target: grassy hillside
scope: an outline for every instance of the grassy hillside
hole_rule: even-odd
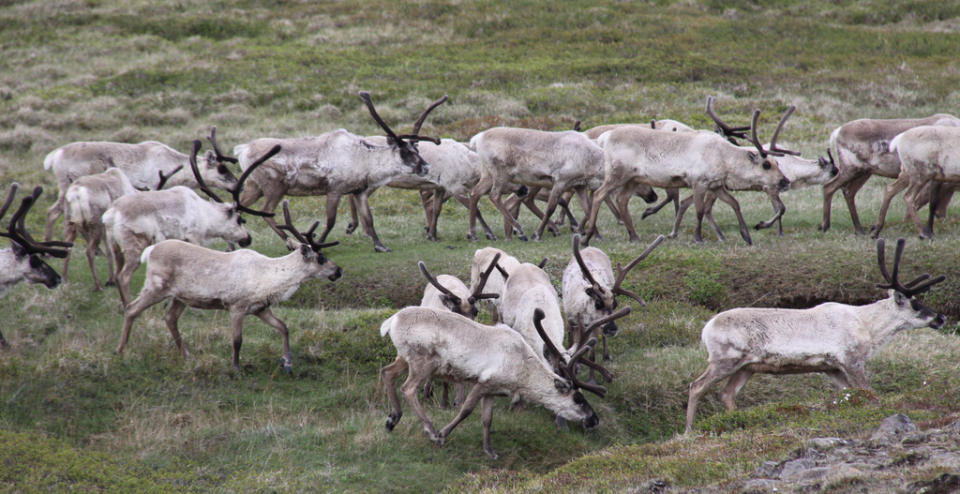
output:
[[[75,249],[69,283],[55,290],[19,284],[0,299],[0,329],[12,346],[0,352],[0,488],[5,490],[208,491],[613,491],[638,489],[654,478],[681,488],[723,484],[750,473],[765,459],[784,456],[810,437],[861,433],[891,413],[904,412],[924,426],[958,417],[960,284],[960,207],[953,205],[932,242],[920,242],[896,198],[887,221],[887,235],[908,237],[906,274],[930,272],[949,276],[924,301],[950,316],[943,331],[919,330],[899,335],[868,365],[875,393],[834,391],[822,376],[756,377],[740,395],[741,411],[725,413],[716,393],[707,393],[696,422],[703,436],[681,439],[687,384],[706,367],[698,336],[704,322],[719,310],[740,306],[807,307],[826,300],[861,304],[881,297],[873,240],[854,235],[842,199],[834,200],[832,231],[817,233],[823,195],[817,188],[786,193],[785,236],[756,231],[752,248],[737,238],[735,216],[723,205],[715,213],[729,240],[692,243],[692,213],[678,238],[665,243],[630,275],[626,284],[650,302],[626,319],[612,344],[614,380],[605,399],[588,397],[602,419],[597,431],[556,431],[550,412],[533,405],[510,411],[505,401],[496,405],[493,440],[501,459],[490,461],[481,452],[479,419],[470,417],[441,449],[431,445],[411,410],[391,434],[383,429],[387,406],[376,371],[396,354],[376,329],[395,309],[418,302],[424,285],[415,262],[424,259],[434,272],[468,277],[473,250],[490,243],[528,261],[549,257],[547,269],[557,283],[570,255],[570,233],[536,242],[468,242],[465,209],[450,201],[441,216],[439,244],[425,241],[419,198],[409,191],[379,190],[371,200],[378,233],[394,253],[377,255],[363,234],[343,235],[347,220],[341,214],[328,255],[346,271],[341,281],[310,281],[275,311],[291,328],[294,374],[279,370],[280,337],[254,317],[245,323],[241,376],[232,372],[229,318],[222,312],[187,310],[179,323],[191,356],[183,361],[174,350],[159,306],[140,316],[124,356],[114,355],[122,319],[117,291],[94,292],[80,246]],[[718,95],[717,110],[728,122],[745,122],[753,108],[763,109],[761,135],[769,137],[778,116],[790,103],[798,106],[779,141],[811,158],[823,153],[830,131],[853,118],[918,116],[960,108],[960,3],[923,1],[837,1],[465,2],[224,2],[0,1],[0,187],[14,181],[48,190],[26,222],[37,233],[57,189],[52,175],[41,168],[44,155],[59,146],[77,140],[161,141],[183,150],[215,124],[226,148],[260,137],[312,135],[342,127],[362,135],[380,133],[356,94],[368,89],[385,121],[403,133],[433,99],[448,93],[451,101],[430,115],[423,132],[465,140],[481,129],[500,124],[549,129],[670,117],[700,128],[712,126],[702,107],[707,95]],[[622,263],[640,251],[608,213],[602,211],[600,247]],[[874,221],[886,179],[872,179],[857,198],[865,225]],[[673,226],[669,213],[639,221],[644,205],[637,199],[632,210],[645,243]],[[262,221],[252,219],[253,248],[273,256],[286,251]],[[748,223],[769,217],[770,204],[760,193],[738,193]],[[323,216],[323,198],[294,198],[292,207],[298,225]],[[427,413],[443,424],[455,414],[431,404]],[[503,223],[486,201],[484,212],[499,233]],[[520,220],[529,231],[535,220],[526,212]],[[142,285],[142,267],[132,289]]]

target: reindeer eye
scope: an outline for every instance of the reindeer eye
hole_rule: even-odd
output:
[[[596,302],[595,300],[595,308],[598,310],[602,310],[604,307],[604,305],[602,301],[597,300]]]
[[[227,167],[221,164],[217,167],[218,172],[223,175],[227,175],[229,172],[229,171]]]
[[[767,161],[765,161],[762,166],[764,170],[769,170],[771,167],[770,163]]]
[[[573,400],[575,404],[581,405],[585,403],[585,400],[582,394],[578,391],[573,394]]]

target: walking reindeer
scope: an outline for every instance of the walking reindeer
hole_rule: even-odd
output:
[[[723,379],[728,378],[720,399],[728,410],[734,410],[736,396],[754,373],[787,374],[825,372],[837,386],[871,389],[865,373],[865,363],[899,331],[928,326],[937,330],[945,323],[945,317],[920,303],[915,297],[946,278],[942,275],[931,279],[930,275],[924,274],[903,285],[898,278],[905,240],[898,239],[892,272],[887,271],[884,240],[880,238],[877,242],[878,262],[881,274],[887,283],[877,285],[888,290],[888,297],[871,304],[859,306],[828,302],[809,309],[753,308],[737,308],[720,313],[709,320],[703,328],[701,337],[708,353],[708,368],[690,385],[686,421],[686,433],[691,433],[698,401],[709,387]]]
[[[5,231],[0,232],[0,236],[7,237],[10,241],[10,248],[0,250],[0,298],[4,295],[9,288],[21,281],[32,283],[41,283],[51,290],[61,283],[61,277],[43,260],[43,256],[65,257],[71,244],[63,242],[36,242],[24,227],[24,217],[42,192],[42,187],[36,187],[32,194],[23,198],[17,211],[12,215]],[[0,219],[1,221],[15,197],[19,184],[13,183],[3,204],[0,208]],[[7,347],[8,343],[0,332],[0,347]]]
[[[221,252],[177,240],[165,240],[143,251],[142,261],[147,263],[145,282],[139,296],[126,307],[121,339],[115,353],[121,354],[126,345],[134,320],[146,309],[168,298],[172,300],[164,319],[181,356],[186,357],[188,352],[181,340],[177,321],[187,306],[203,309],[226,309],[229,313],[233,336],[233,368],[240,371],[239,356],[242,343],[242,321],[248,315],[255,315],[280,333],[283,347],[282,366],[288,373],[292,372],[292,358],[287,325],[272,313],[271,306],[290,298],[304,281],[322,277],[334,282],[342,276],[341,268],[328,259],[321,250],[338,243],[317,243],[313,236],[317,222],[304,235],[292,225],[286,201],[283,206],[285,224],[280,227],[291,233],[297,242],[295,251],[279,258],[271,258],[249,249]]]

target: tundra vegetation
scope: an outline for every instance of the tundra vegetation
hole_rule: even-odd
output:
[[[693,243],[689,220],[623,283],[649,303],[618,322],[619,334],[608,342],[614,359],[603,363],[614,375],[604,399],[590,398],[602,425],[593,430],[557,430],[550,410],[533,406],[508,411],[508,399],[497,398],[492,433],[500,459],[491,460],[477,450],[483,434],[480,420],[466,420],[441,449],[424,437],[418,420],[404,420],[389,435],[382,424],[389,405],[378,384],[378,370],[397,355],[377,330],[398,308],[418,303],[425,284],[416,263],[467,280],[474,250],[490,244],[527,263],[549,257],[546,269],[557,286],[570,255],[570,233],[531,242],[464,239],[465,208],[444,208],[436,244],[425,241],[421,200],[415,192],[385,188],[370,198],[381,240],[394,252],[376,254],[360,231],[345,236],[343,216],[326,240],[341,243],[325,251],[345,272],[339,282],[310,281],[273,310],[290,328],[293,376],[280,369],[274,329],[254,319],[247,323],[240,374],[231,368],[230,320],[223,311],[185,310],[178,326],[192,353],[184,360],[170,341],[160,306],[144,311],[124,355],[113,355],[124,319],[114,290],[94,291],[90,272],[79,268],[56,290],[20,283],[0,299],[1,328],[11,347],[0,353],[0,490],[235,491],[586,491],[627,489],[658,478],[675,487],[721,486],[752,473],[762,461],[785,456],[812,436],[864,434],[893,412],[906,413],[923,428],[958,420],[960,343],[955,335],[960,315],[960,207],[952,205],[932,241],[920,241],[899,200],[891,203],[884,235],[910,238],[908,278],[927,271],[948,276],[923,302],[948,316],[942,331],[918,329],[900,333],[866,365],[873,392],[835,391],[823,376],[756,377],[738,396],[738,410],[726,413],[716,391],[705,393],[698,410],[697,435],[681,439],[688,384],[702,372],[707,357],[698,337],[705,322],[720,310],[751,306],[807,308],[827,300],[860,305],[880,298],[873,239],[854,235],[848,212],[835,200],[831,230],[817,233],[824,198],[819,187],[785,192],[784,236],[754,231],[752,248],[739,241]],[[578,119],[586,126],[670,118],[700,129],[713,127],[702,105],[713,94],[728,123],[746,123],[755,107],[772,116],[797,105],[781,144],[811,157],[822,155],[832,129],[853,119],[917,117],[960,109],[960,7],[954,2],[657,0],[646,2],[393,2],[240,2],[73,0],[0,2],[0,184],[48,189],[25,222],[29,231],[44,231],[43,211],[55,201],[56,179],[41,166],[47,152],[81,139],[126,142],[156,140],[182,151],[216,124],[223,149],[259,138],[316,135],[342,127],[361,136],[381,133],[356,93],[370,91],[385,122],[409,122],[442,93],[451,100],[431,113],[422,132],[463,141],[494,125],[565,131]],[[599,213],[600,246],[615,263],[626,263],[673,224],[669,213],[639,220],[643,201],[632,201],[640,243],[631,243],[606,208]],[[247,222],[256,250],[272,258],[287,254],[285,246],[259,217]],[[888,178],[873,178],[856,196],[862,222],[873,224]],[[294,224],[308,224],[323,214],[324,198],[297,197],[290,201]],[[760,193],[735,193],[749,224],[770,216],[770,202]],[[457,412],[424,401],[432,420],[447,424]],[[714,217],[726,231],[738,224],[729,208],[718,208]],[[917,470],[908,481],[934,478],[944,472]],[[519,221],[530,232],[539,222],[525,210]],[[143,267],[131,281],[133,294],[143,286]],[[482,201],[482,213],[495,222],[501,215]],[[776,121],[761,121],[760,135],[770,135]],[[95,265],[104,274],[107,260],[98,256]]]

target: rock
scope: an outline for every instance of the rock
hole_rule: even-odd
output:
[[[822,452],[832,449],[838,445],[842,445],[846,443],[843,439],[835,437],[825,437],[823,438],[814,438],[807,441],[806,446]]]
[[[933,494],[934,493],[941,494],[954,493],[960,490],[960,475],[944,473],[937,478],[927,481],[919,481],[908,484],[906,489],[908,492]]]
[[[779,479],[786,481],[800,481],[821,478],[827,475],[829,471],[829,467],[817,467],[815,461],[805,458],[793,460],[784,463]]]
[[[907,433],[911,433],[917,430],[916,426],[905,414],[895,414],[883,420],[876,432],[871,436],[871,440],[884,442],[896,440],[900,436]]]
[[[745,483],[741,492],[745,494],[754,494],[780,492],[782,486],[780,482],[769,479],[753,479]]]
[[[780,471],[780,463],[775,461],[765,461],[758,467],[755,473],[755,476],[763,478],[778,478]]]

